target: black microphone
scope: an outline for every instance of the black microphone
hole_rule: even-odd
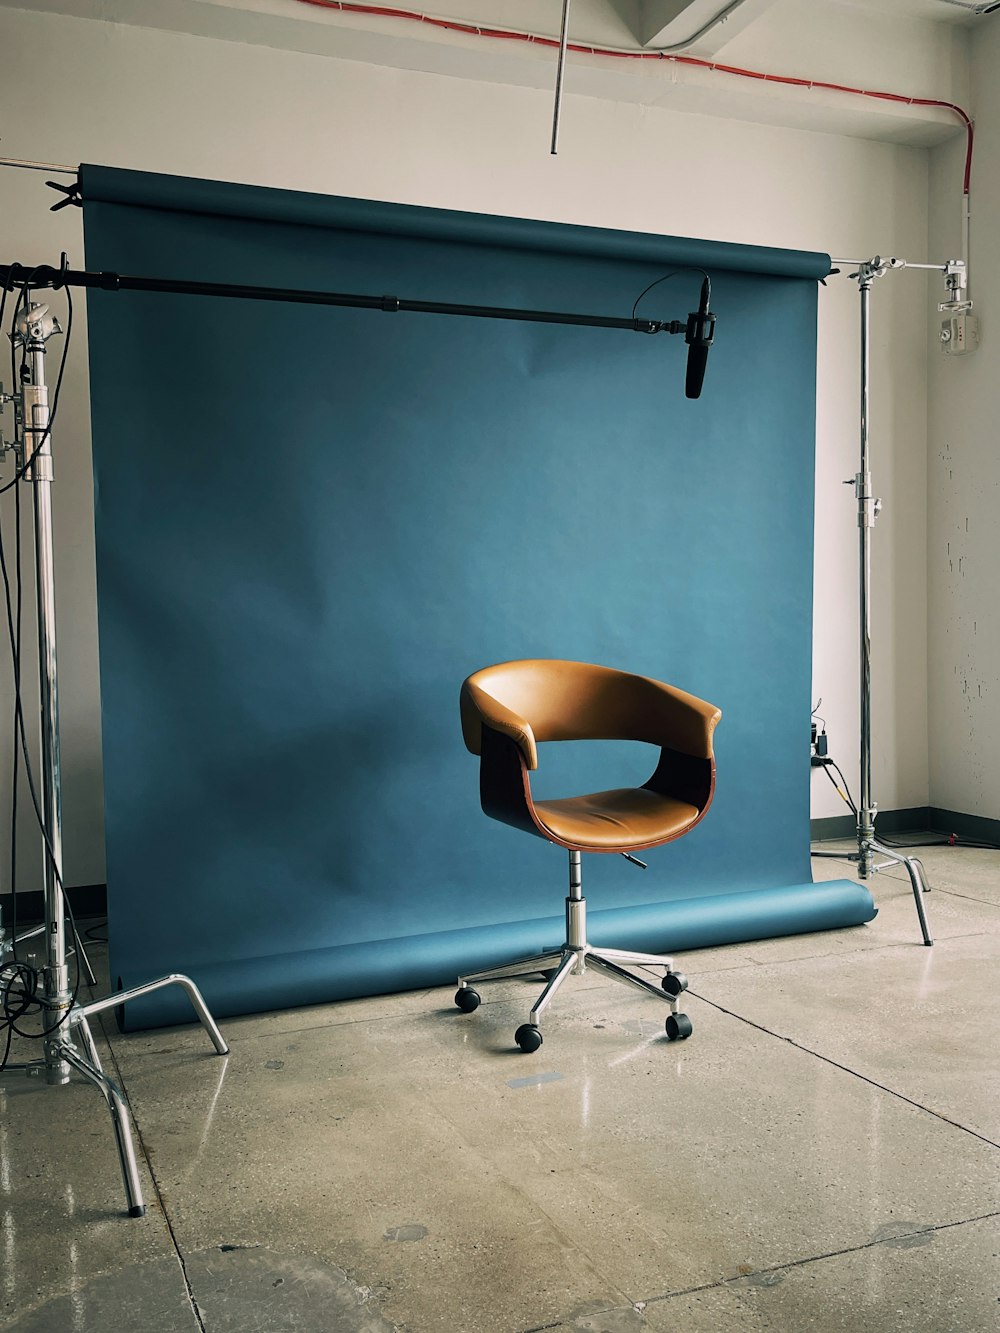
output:
[[[710,291],[710,279],[706,276],[702,284],[699,311],[689,313],[685,334],[685,340],[689,348],[686,371],[685,395],[688,399],[700,398],[708,357],[708,351],[714,340],[716,316],[709,311]]]

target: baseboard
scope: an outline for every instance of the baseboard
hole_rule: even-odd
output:
[[[927,806],[908,809],[879,811],[877,815],[877,831],[889,834],[915,832],[932,832],[939,835],[956,835],[959,839],[1000,845],[1000,820]],[[856,821],[853,815],[813,819],[809,822],[811,841],[823,841],[854,837],[856,833]]]
[[[927,827],[941,834],[955,834],[961,839],[972,841],[986,842],[1000,845],[1000,820],[981,816],[964,814],[935,807],[929,807]]]
[[[73,915],[78,918],[107,916],[107,893],[105,884],[69,887],[65,892]],[[40,923],[44,918],[44,896],[41,890],[17,892],[17,924],[19,931],[22,926],[30,926]],[[0,894],[0,918],[5,928],[9,928],[13,919],[11,894]]]
[[[940,827],[931,822],[932,814],[937,813],[929,807],[916,807],[908,809],[879,811],[877,815],[877,830],[887,833],[919,831]],[[856,833],[858,823],[852,814],[840,816],[811,819],[810,824],[810,835],[813,842],[853,837]],[[956,820],[972,818],[967,816],[955,816]],[[980,821],[995,823],[999,831],[1000,824],[996,821]],[[956,827],[954,831],[961,831]]]

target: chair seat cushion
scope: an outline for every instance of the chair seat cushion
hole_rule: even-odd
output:
[[[569,798],[534,802],[534,812],[540,823],[559,840],[581,850],[589,849],[611,851],[651,845],[678,836],[698,820],[701,811],[695,806],[640,787],[606,791]]]

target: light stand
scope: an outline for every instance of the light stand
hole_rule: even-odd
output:
[[[853,481],[858,505],[860,588],[859,602],[860,622],[860,795],[857,818],[859,876],[864,879],[891,864],[903,864],[909,876],[924,944],[932,944],[922,898],[927,889],[922,863],[916,858],[906,856],[878,842],[875,835],[876,803],[872,796],[871,765],[871,536],[882,502],[873,496],[870,466],[870,300],[873,281],[900,264],[892,259],[884,263],[878,257],[860,264],[854,276],[859,284],[861,322],[860,470]],[[886,862],[875,863],[875,854],[885,856]]]
[[[911,268],[943,272],[950,296],[938,309],[954,312],[966,312],[971,304],[965,297],[967,277],[965,261],[955,259],[942,265],[914,264],[895,258],[883,259],[878,256],[866,261],[836,260],[837,265],[856,266],[857,271],[850,275],[859,285],[861,325],[860,471],[844,484],[854,486],[858,507],[859,544],[860,682],[860,797],[857,812],[857,851],[845,858],[858,863],[859,875],[863,880],[891,865],[903,865],[909,877],[924,945],[933,945],[921,896],[929,890],[922,862],[878,841],[875,830],[877,804],[872,796],[871,659],[871,535],[882,504],[873,494],[870,464],[870,359],[871,293],[874,282],[890,271]],[[816,856],[843,856],[839,853],[816,852]],[[887,859],[877,863],[876,855]]]
[[[41,741],[41,821],[42,825],[45,957],[43,977],[44,1056],[28,1065],[27,1072],[55,1085],[67,1084],[75,1070],[101,1089],[111,1114],[130,1217],[140,1217],[145,1211],[128,1116],[122,1092],[102,1068],[89,1023],[90,1016],[120,1006],[147,993],[176,983],[186,990],[219,1055],[229,1050],[197,987],[188,977],[176,974],[82,1005],[76,1002],[70,983],[67,959],[66,907],[63,890],[60,758],[51,489],[53,477],[48,390],[45,380],[46,342],[61,330],[45,305],[32,304],[26,287],[12,337],[24,356],[20,385],[0,401],[13,401],[19,424],[19,438],[13,444],[24,482],[32,487],[38,631]],[[0,930],[0,985],[14,955],[4,951],[4,937]],[[40,933],[35,929],[21,939]]]

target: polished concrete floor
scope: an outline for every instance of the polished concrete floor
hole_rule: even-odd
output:
[[[99,1093],[76,1079],[65,1088],[40,1087],[13,1070],[0,1079],[0,1326],[14,1333],[198,1333],[538,1333],[683,1330],[687,1333],[995,1333],[1000,1324],[1000,852],[943,849],[922,853],[934,891],[925,899],[937,943],[922,947],[908,881],[895,869],[873,882],[880,915],[866,927],[688,953],[680,964],[691,978],[692,1039],[667,1044],[657,1001],[589,973],[564,988],[537,1055],[512,1053],[511,1035],[540,987],[534,980],[493,984],[475,1015],[458,1014],[448,988],[226,1021],[232,1055],[218,1058],[199,1027],[120,1036],[108,1025],[101,1053],[126,1090],[135,1120],[148,1215],[127,1219],[109,1117]],[[849,865],[817,860],[817,878],[849,877]],[[19,1042],[12,1059],[34,1054]]]

